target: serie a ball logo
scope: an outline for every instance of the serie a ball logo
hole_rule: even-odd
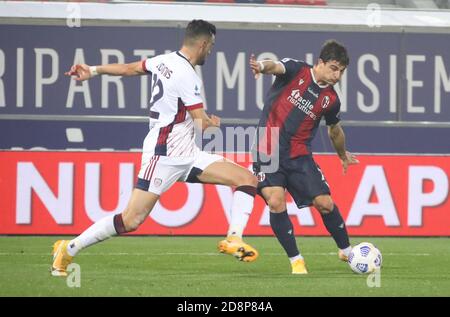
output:
[[[367,242],[363,242],[353,247],[349,255],[348,262],[350,266],[353,271],[359,274],[366,274],[374,272],[376,270],[381,268],[382,262],[382,257],[381,253],[377,247],[372,244]]]

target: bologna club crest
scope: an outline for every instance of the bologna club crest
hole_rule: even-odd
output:
[[[324,96],[323,100],[322,98],[322,104],[321,102],[322,108],[326,108],[329,105],[330,101],[330,97],[328,96]]]

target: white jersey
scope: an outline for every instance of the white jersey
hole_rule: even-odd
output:
[[[178,157],[194,156],[200,150],[195,143],[195,136],[194,123],[191,117],[187,111],[203,107],[201,95],[201,90],[202,86],[201,81],[190,62],[179,51],[154,57],[143,61],[143,68],[151,75],[151,96],[149,104],[150,119],[149,122],[149,131],[144,142],[144,147],[143,151],[148,155],[156,155]]]

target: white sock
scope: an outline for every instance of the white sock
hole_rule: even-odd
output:
[[[242,238],[243,232],[247,224],[248,220],[253,208],[254,197],[242,191],[238,190],[233,193],[233,200],[231,210],[231,222],[228,231],[227,236],[237,236]]]
[[[97,243],[105,240],[113,236],[117,235],[114,225],[114,215],[110,215],[103,218],[98,221],[92,225],[80,235],[76,238],[70,241],[67,250],[70,256],[74,256],[80,251],[85,248]]]
[[[344,254],[344,255],[348,257],[351,251],[352,247],[350,246],[344,249],[341,249],[341,250]]]
[[[300,253],[299,255],[292,257],[289,258],[290,262],[292,263],[299,259],[303,259],[302,255]]]

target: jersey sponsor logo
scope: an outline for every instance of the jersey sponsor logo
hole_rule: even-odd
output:
[[[316,114],[312,113],[313,105],[312,101],[301,96],[299,89],[294,89],[296,90],[292,90],[291,94],[287,98],[287,100],[300,110],[307,114],[311,119],[316,120],[317,118]]]
[[[323,98],[321,103],[322,107],[323,108],[327,108],[330,102],[330,97],[328,96],[324,96],[324,98]]]
[[[298,85],[300,86],[304,83],[304,79],[300,79]]]

